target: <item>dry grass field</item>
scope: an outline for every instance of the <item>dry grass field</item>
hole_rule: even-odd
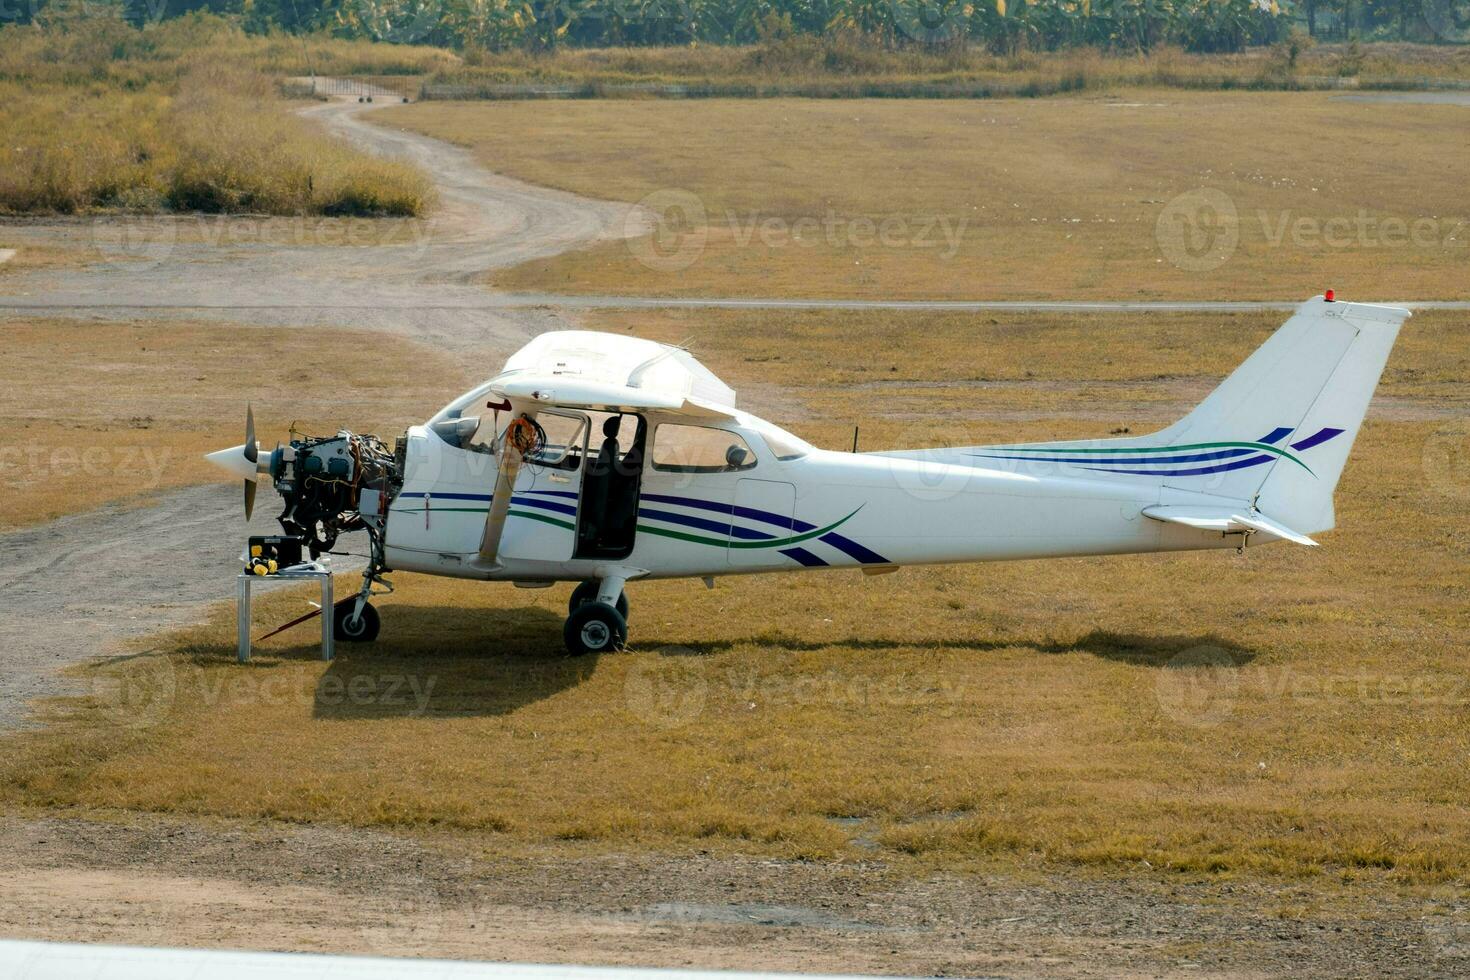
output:
[[[135,29],[118,19],[95,15],[55,29],[0,24],[0,146],[0,213],[74,213],[94,210],[248,212],[282,214],[418,215],[432,206],[432,187],[416,168],[366,154],[289,115],[277,81],[264,72],[299,74],[306,56],[326,70],[424,70],[452,65],[457,58],[431,49],[324,40],[292,45],[284,38],[251,37],[224,19],[204,17]]]
[[[455,362],[389,336],[333,332],[329,345],[313,332],[185,322],[102,323],[15,319],[0,326],[0,517],[0,531],[54,517],[178,486],[212,481],[220,475],[200,455],[242,440],[244,400],[254,400],[263,441],[296,420],[308,431],[332,431],[347,418],[377,424],[388,439],[405,425],[431,414],[463,379]],[[412,384],[382,370],[384,359],[412,358],[419,367]],[[324,392],[316,380],[330,374],[337,382]]]
[[[658,237],[566,254],[494,276],[495,286],[511,290],[621,294],[980,299],[1296,299],[1328,286],[1362,298],[1455,298],[1463,295],[1470,258],[1463,106],[1343,102],[1321,93],[1138,91],[1042,100],[754,100],[429,103],[385,110],[384,120],[471,147],[491,170],[594,196],[648,203],[664,220]]]
[[[1319,548],[914,569],[870,579],[853,572],[722,580],[712,593],[688,581],[631,586],[633,649],[622,655],[571,661],[559,651],[566,588],[533,593],[403,575],[383,605],[383,638],[321,664],[307,629],[261,644],[250,667],[234,665],[231,612],[89,670],[91,696],[49,705],[44,733],[10,737],[0,769],[0,798],[11,806],[312,821],[456,834],[490,853],[528,853],[559,841],[596,851],[731,852],[885,862],[898,869],[1090,869],[1146,876],[1252,876],[1365,887],[1454,883],[1470,873],[1466,726],[1469,561],[1460,532],[1470,512],[1466,433],[1467,317],[1429,312],[1410,321],[1339,490],[1338,527]],[[857,420],[867,447],[1143,432],[1178,415],[1276,325],[1276,316],[994,317],[732,313],[595,316],[591,325],[690,342],[707,363],[743,391],[746,403],[825,445],[845,445]],[[301,595],[274,595],[258,613],[263,623],[304,612]]]

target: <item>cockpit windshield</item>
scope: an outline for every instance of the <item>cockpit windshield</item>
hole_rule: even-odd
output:
[[[763,423],[756,431],[766,443],[772,454],[779,460],[784,462],[799,459],[809,454],[813,447],[794,435],[769,423]]]

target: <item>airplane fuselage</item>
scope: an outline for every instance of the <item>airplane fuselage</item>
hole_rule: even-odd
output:
[[[745,415],[737,422],[707,426],[726,430],[750,447],[755,459],[738,472],[666,472],[651,460],[643,465],[637,501],[637,533],[627,554],[619,558],[576,556],[583,472],[527,463],[520,473],[496,561],[482,562],[478,551],[498,469],[495,454],[450,446],[427,427],[411,428],[404,485],[390,509],[386,535],[388,563],[392,568],[450,576],[529,583],[602,578],[602,569],[614,564],[640,578],[696,577],[807,569],[866,567],[874,571],[894,566],[1114,554],[1240,546],[1240,535],[1208,536],[1145,518],[1144,507],[1201,499],[1201,495],[1143,483],[1080,479],[1041,464],[1005,469],[875,453],[847,453],[811,449],[794,458],[780,459],[766,444],[759,421]],[[646,419],[656,441],[663,421],[653,414]]]

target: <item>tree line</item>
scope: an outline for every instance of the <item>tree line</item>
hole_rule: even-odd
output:
[[[1311,37],[1451,41],[1470,40],[1464,0],[83,0],[99,8],[118,3],[127,19],[139,25],[199,11],[235,17],[250,31],[329,32],[340,36],[491,51],[515,49],[548,50],[560,47],[744,44],[802,37],[827,38],[839,35],[890,48],[960,49],[975,43],[1000,53],[1088,46],[1141,53],[1166,44],[1201,52],[1229,52],[1280,41],[1296,31]],[[0,0],[0,22],[32,20],[48,0]]]

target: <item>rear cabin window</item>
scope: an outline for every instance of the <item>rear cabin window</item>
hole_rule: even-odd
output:
[[[748,470],[756,466],[756,458],[746,441],[736,432],[708,427],[679,424],[660,424],[655,431],[652,458],[653,469],[660,471],[687,473],[718,473]]]

